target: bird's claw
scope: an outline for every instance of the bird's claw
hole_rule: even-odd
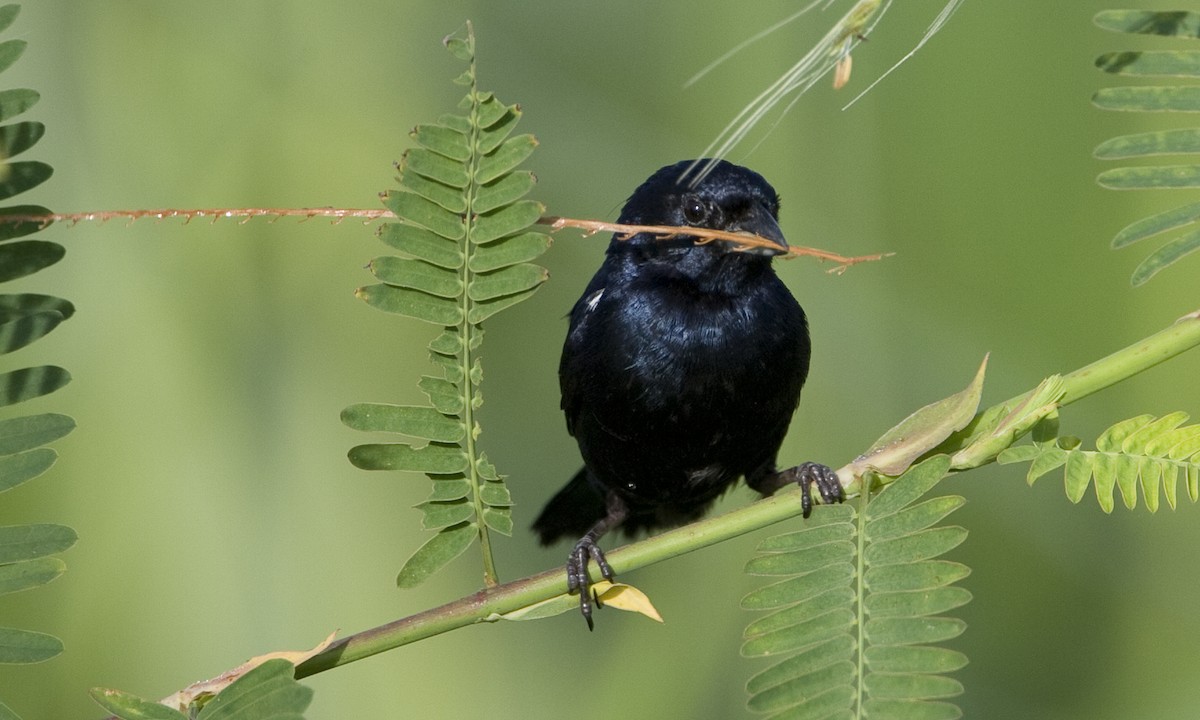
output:
[[[810,515],[813,507],[812,494],[812,486],[815,485],[824,504],[839,503],[844,500],[844,490],[835,472],[830,467],[810,461],[784,471],[790,475],[790,479],[801,486],[801,498],[802,516],[807,519]]]
[[[570,554],[566,565],[568,593],[580,592],[580,610],[585,619],[590,630],[595,629],[592,617],[593,603],[596,609],[602,607],[600,601],[591,594],[591,580],[588,570],[589,560],[595,560],[603,577],[611,583],[615,576],[603,552],[595,540],[586,536],[575,545]]]

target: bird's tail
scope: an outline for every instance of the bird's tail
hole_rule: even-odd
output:
[[[549,545],[562,538],[578,539],[591,529],[594,524],[605,517],[607,512],[604,498],[589,480],[586,468],[579,471],[546,505],[532,526],[539,535],[542,545]]]

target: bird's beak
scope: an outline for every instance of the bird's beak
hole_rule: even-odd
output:
[[[785,254],[789,246],[776,220],[767,209],[756,204],[748,214],[743,217],[733,229],[734,232],[744,233],[754,235],[761,239],[774,243],[777,247],[761,245],[749,246],[741,246],[729,243],[736,250],[751,254],[769,257]]]

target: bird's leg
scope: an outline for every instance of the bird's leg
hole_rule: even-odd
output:
[[[748,483],[752,488],[765,495],[771,495],[780,488],[790,484],[799,484],[801,488],[801,504],[803,517],[808,519],[813,509],[811,489],[815,484],[824,504],[844,501],[844,490],[835,472],[827,466],[813,462],[805,462],[798,466],[754,478],[748,478]]]
[[[580,609],[590,630],[594,629],[592,616],[594,599],[591,593],[591,581],[588,569],[589,560],[595,560],[603,577],[610,582],[614,579],[614,574],[598,542],[601,537],[624,521],[628,511],[627,506],[615,493],[609,492],[606,501],[606,516],[594,524],[572,549],[566,565],[568,592],[573,593],[578,591],[580,595]],[[598,600],[595,600],[596,607],[601,607]]]

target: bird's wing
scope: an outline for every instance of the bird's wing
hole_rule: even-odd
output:
[[[589,377],[589,373],[580,366],[587,362],[587,353],[596,351],[589,339],[597,310],[606,293],[607,274],[602,266],[570,313],[570,324],[560,363],[559,373],[561,397],[561,406],[565,415],[568,432],[574,437],[582,402],[583,390],[580,384],[581,380]]]

